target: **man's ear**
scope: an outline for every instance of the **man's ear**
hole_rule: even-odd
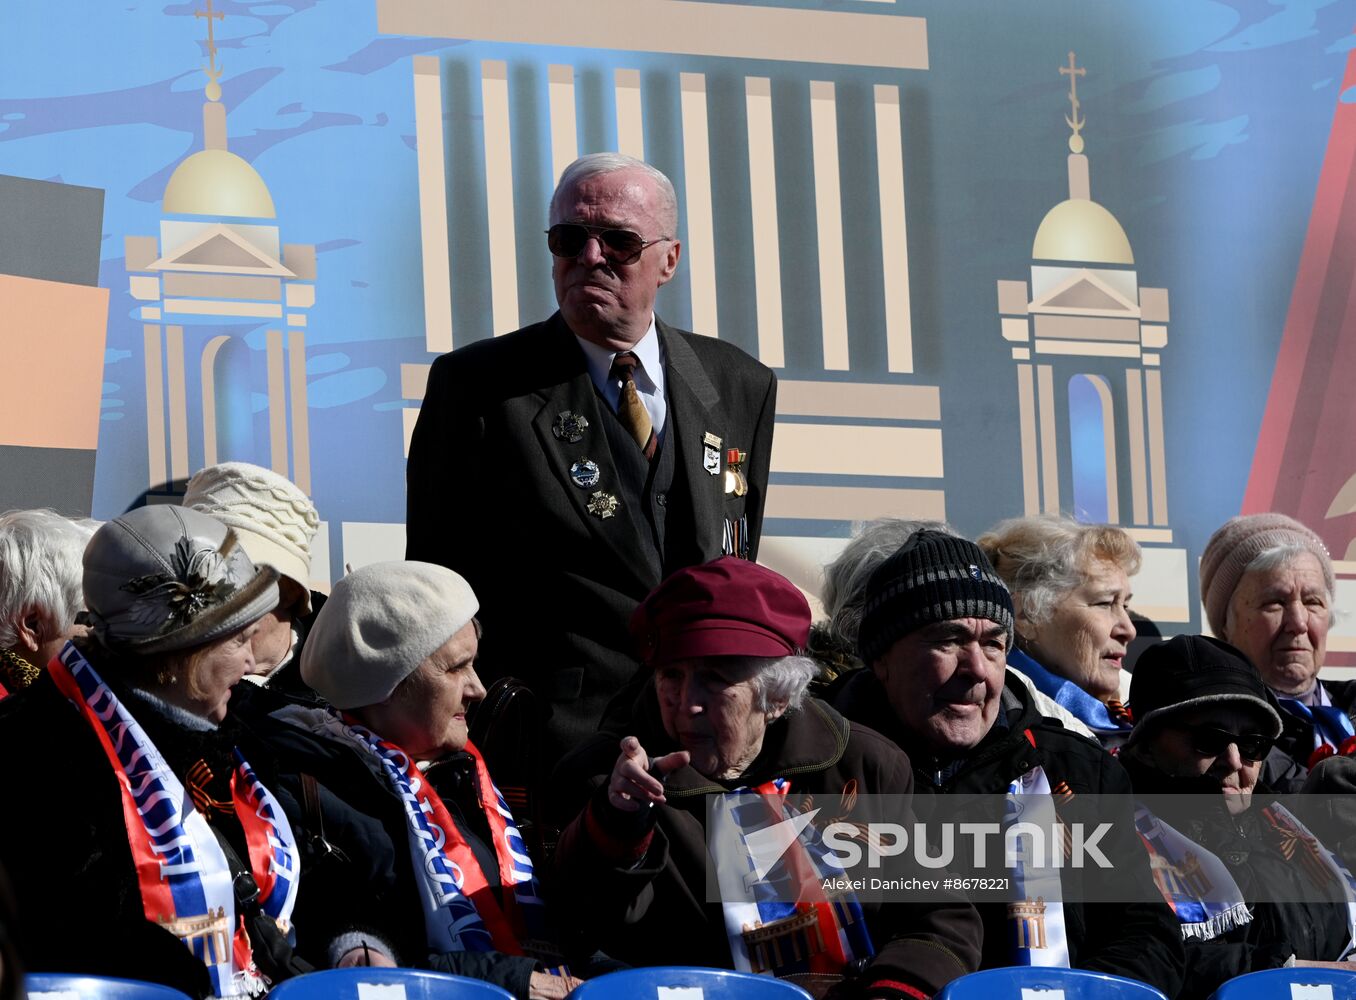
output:
[[[679,240],[675,239],[666,244],[665,249],[664,266],[660,274],[659,286],[661,286],[669,282],[674,275],[680,259],[682,246]]]

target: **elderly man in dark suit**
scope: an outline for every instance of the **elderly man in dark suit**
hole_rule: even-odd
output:
[[[434,362],[408,461],[408,558],[439,563],[463,574],[482,600],[482,668],[487,680],[510,674],[525,679],[551,708],[544,750],[562,752],[595,732],[608,702],[637,670],[626,624],[637,604],[671,571],[727,554],[755,558],[764,506],[774,420],[776,379],[772,372],[732,345],[670,327],[653,313],[657,290],[674,276],[681,254],[673,184],[656,168],[618,153],[583,156],[564,171],[551,203],[548,239],[559,311],[545,322],[458,349]]]

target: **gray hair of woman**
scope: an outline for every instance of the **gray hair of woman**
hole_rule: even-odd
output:
[[[917,531],[924,529],[955,533],[944,521],[882,518],[859,525],[855,535],[835,560],[824,567],[823,603],[829,618],[830,632],[848,648],[855,651],[864,607],[867,584],[876,568],[899,549],[909,537]]]
[[[85,547],[98,525],[94,520],[69,518],[48,509],[12,510],[0,515],[0,649],[14,649],[19,643],[19,634],[26,620],[36,616],[43,629],[38,641],[48,641],[71,630],[77,613],[84,609],[82,590],[82,557]]]
[[[1138,543],[1122,528],[1106,524],[1086,524],[1061,515],[1039,515],[1003,520],[976,540],[1012,593],[1020,617],[1034,625],[1048,621],[1060,599],[1082,583],[1090,560],[1105,560],[1118,566],[1130,577],[1140,570],[1142,555]]]
[[[785,713],[790,714],[801,707],[810,683],[819,672],[819,664],[808,656],[798,654],[782,657],[725,657],[723,667],[735,675],[748,677],[754,692],[755,708],[760,712],[771,712],[776,706],[785,705]]]

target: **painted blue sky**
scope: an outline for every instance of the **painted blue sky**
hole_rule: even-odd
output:
[[[848,118],[854,94],[871,81],[897,81],[902,90],[917,379],[942,385],[949,514],[962,529],[975,532],[1020,506],[1011,363],[998,334],[994,281],[1026,277],[1033,232],[1047,208],[1065,196],[1066,82],[1056,73],[1071,48],[1090,72],[1080,83],[1094,196],[1118,216],[1134,246],[1141,284],[1169,288],[1173,315],[1164,363],[1173,526],[1194,551],[1241,498],[1356,14],[1351,3],[1334,0],[964,0],[902,0],[889,4],[839,1],[782,5],[927,17],[931,66],[928,71],[834,70]],[[316,499],[329,520],[398,521],[403,515],[399,364],[431,360],[424,351],[410,56],[438,52],[454,68],[497,57],[542,89],[546,64],[567,60],[584,70],[631,64],[652,78],[682,68],[701,68],[714,81],[748,72],[808,80],[824,72],[803,67],[378,36],[373,0],[220,1],[217,35],[231,149],[252,162],[272,190],[284,241],[318,246],[319,286],[308,329]],[[122,237],[157,232],[162,187],[181,158],[200,147],[205,30],[196,3],[10,0],[0,7],[0,173],[102,188],[106,191],[101,283],[112,291],[95,514],[108,517],[131,503],[145,482],[144,427],[139,323],[126,290]],[[525,244],[519,258],[524,323],[551,309],[545,253]],[[722,273],[722,324],[735,342],[753,344],[745,277]],[[489,296],[474,262],[452,277],[459,318],[478,316]],[[454,248],[473,254],[484,235],[483,204],[453,206]],[[788,320],[788,377],[822,377],[804,331]],[[853,352],[879,353],[876,304],[853,303]],[[813,264],[812,238],[782,225],[785,267]],[[449,96],[450,130],[475,130],[474,93]],[[581,149],[614,140],[615,122],[581,115]],[[817,291],[787,288],[788,315],[817,320]],[[476,148],[449,147],[454,178],[484,174]],[[546,123],[515,123],[515,149],[546,142]],[[687,321],[684,278],[660,302],[671,320]],[[712,163],[715,186],[747,166]],[[845,184],[854,178],[853,148],[843,150]],[[656,134],[656,154],[673,158],[672,141]],[[529,172],[514,183],[546,186],[550,178]],[[520,219],[520,236],[541,227]]]

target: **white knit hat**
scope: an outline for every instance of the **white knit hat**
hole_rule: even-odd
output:
[[[274,567],[283,576],[298,584],[304,596],[302,614],[310,613],[310,544],[318,529],[319,520],[316,508],[299,487],[278,473],[250,463],[229,462],[203,468],[189,481],[182,505],[206,513],[235,529],[240,543],[253,562]]]
[[[386,700],[399,684],[425,660],[472,620],[479,607],[475,594],[460,574],[439,565],[411,561],[368,564],[342,578],[318,614],[303,647],[300,669],[303,680],[335,708],[345,710],[378,704]]]

